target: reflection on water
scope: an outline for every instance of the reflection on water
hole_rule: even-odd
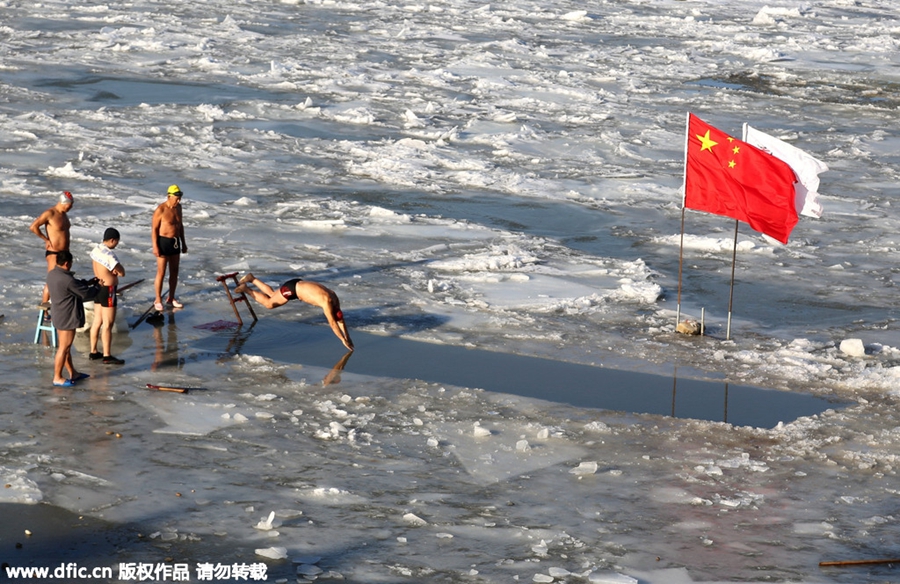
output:
[[[233,323],[232,331],[224,338],[227,338],[227,344],[224,351],[218,357],[217,362],[221,363],[243,352],[258,321],[254,321],[247,327],[237,325],[237,323]],[[354,351],[348,351],[333,365],[322,381],[323,386],[334,385],[341,383],[341,375]],[[259,354],[251,350],[246,352],[253,354]]]
[[[236,323],[229,323],[235,330],[230,334],[227,346],[217,360],[218,363],[222,363],[234,356],[240,354],[245,343],[249,339],[254,327],[259,322],[254,320],[247,328],[240,326]]]
[[[323,380],[323,386],[334,385],[339,384],[341,380],[341,374],[350,358],[353,353],[352,351],[348,351],[332,368]]]
[[[728,422],[728,398],[729,384],[727,381],[722,383],[721,399],[717,399],[719,396],[713,393],[702,398],[709,401],[706,405],[710,408],[711,413],[715,412],[715,407],[721,403],[721,419],[717,420],[709,419],[716,421]],[[673,374],[671,411],[669,415],[673,417],[692,417],[690,416],[679,415],[679,407],[683,407],[685,404],[679,402],[678,387],[678,368],[676,364]],[[686,396],[684,395],[680,396],[688,400],[697,399],[693,392],[688,391]],[[688,411],[690,411],[697,407],[697,404],[689,404]],[[709,382],[711,384],[716,386],[715,382]],[[683,384],[687,380],[682,380]]]
[[[153,327],[153,336],[155,344],[155,352],[154,359],[151,365],[151,370],[156,371],[160,369],[169,367],[182,368],[185,362],[184,358],[179,356],[178,339],[175,312],[159,313],[146,319]]]
[[[580,407],[688,418],[766,428],[804,416],[811,416],[842,405],[814,395],[772,390],[740,385],[678,377],[676,368],[673,376],[619,370],[461,347],[419,342],[357,331],[353,334],[356,346],[351,365],[347,354],[334,366],[335,349],[330,328],[268,319],[250,335],[249,330],[226,337],[220,335],[199,340],[198,344],[219,352],[223,344],[227,344],[226,354],[242,353],[262,356],[277,361],[332,369],[325,382],[338,382],[343,371],[364,375],[450,384],[568,404]]]

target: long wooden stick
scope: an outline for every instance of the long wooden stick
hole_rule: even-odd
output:
[[[144,280],[145,279],[140,279],[136,281],[123,286],[118,288],[117,290],[117,294],[120,294],[125,291],[143,282]]]
[[[152,389],[160,391],[176,392],[181,393],[186,393],[190,390],[202,390],[206,388],[197,388],[177,387],[161,386],[147,383],[146,386],[148,389]]]
[[[900,564],[900,559],[895,558],[893,559],[880,559],[858,560],[830,561],[824,561],[819,563],[819,567],[853,566],[860,565],[889,564],[893,564],[895,563]]]
[[[164,391],[182,393],[187,393],[187,388],[177,388],[157,386],[149,384],[147,384],[147,388],[156,390],[160,391]]]
[[[140,324],[147,318],[151,311],[155,310],[154,304],[152,304],[135,323],[129,326],[132,329],[136,328]]]

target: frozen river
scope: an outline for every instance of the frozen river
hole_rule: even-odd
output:
[[[0,2],[0,225],[0,314],[0,485],[0,562],[52,565],[66,558],[92,567],[124,562],[263,562],[270,580],[293,581],[301,559],[304,580],[362,582],[889,582],[898,578],[892,565],[820,569],[819,561],[898,557],[898,298],[895,292],[900,225],[892,203],[897,190],[897,49],[900,13],[888,0],[730,3],[697,0],[488,4],[454,0],[406,4],[374,2],[138,2],[125,5]],[[149,219],[171,183],[181,186],[190,254],[183,256],[179,295],[186,308],[128,330],[153,299],[148,280],[123,294],[113,352],[127,361],[117,369],[86,361],[86,338],[76,340],[76,363],[93,376],[72,390],[51,387],[51,349],[31,342],[46,265],[30,222],[65,190],[73,192],[72,247],[79,275],[89,274],[88,253],[108,226],[123,233],[118,250],[130,281],[154,275]],[[686,112],[736,136],[745,121],[824,160],[821,219],[802,218],[786,246],[740,226],[731,340],[725,340],[734,222],[690,211],[686,216],[683,315],[707,318],[708,337],[675,334]],[[358,349],[348,358],[317,309],[297,303],[270,312],[258,307],[259,323],[213,330],[204,325],[234,317],[216,275],[250,270],[273,285],[297,276],[321,282],[337,291]],[[35,509],[52,506],[91,524],[49,541],[40,528],[20,542]],[[201,388],[186,394],[147,391],[147,383]],[[858,338],[865,355],[840,349]]]

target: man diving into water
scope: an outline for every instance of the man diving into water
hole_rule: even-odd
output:
[[[258,302],[268,309],[274,308],[285,305],[289,300],[296,299],[322,308],[330,326],[335,334],[349,351],[354,351],[354,346],[348,332],[340,306],[340,302],[335,292],[318,283],[299,279],[293,279],[286,282],[277,290],[260,281],[252,273],[248,273],[239,280],[239,285],[235,288],[234,293],[248,293]],[[257,287],[260,291],[249,289],[249,283]]]

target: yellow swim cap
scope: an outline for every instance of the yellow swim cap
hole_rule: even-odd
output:
[[[169,187],[167,192],[169,197],[170,196],[175,196],[180,197],[184,194],[182,192],[178,186],[173,184]]]

